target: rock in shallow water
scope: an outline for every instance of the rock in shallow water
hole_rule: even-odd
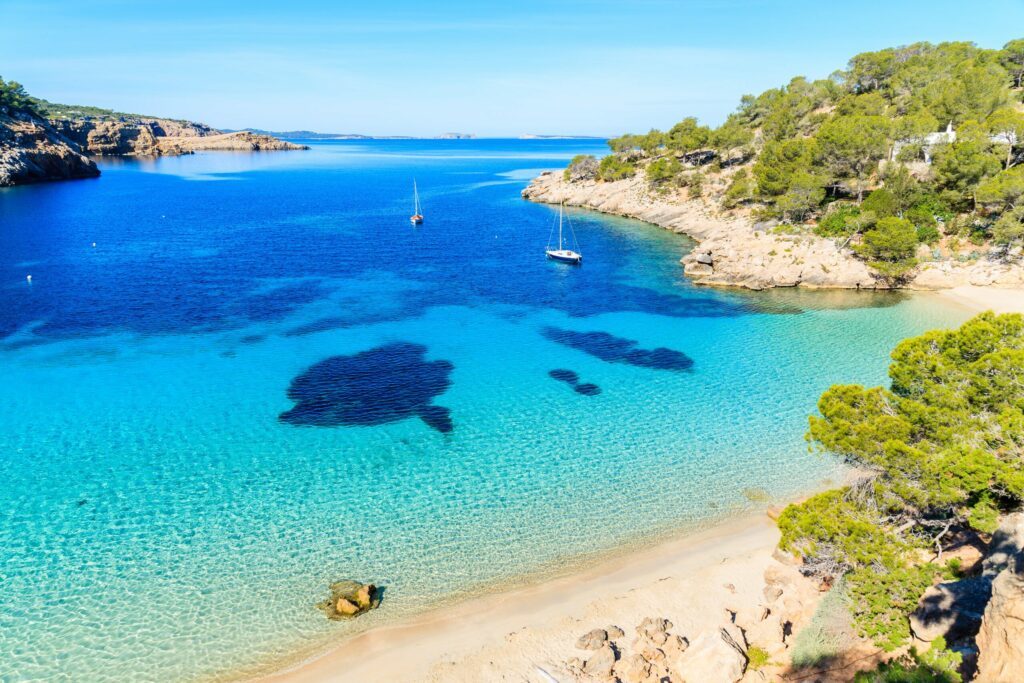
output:
[[[331,596],[317,606],[326,613],[329,619],[338,620],[353,618],[361,614],[378,607],[380,603],[380,592],[374,584],[363,584],[359,582],[350,580],[345,580],[330,585]]]

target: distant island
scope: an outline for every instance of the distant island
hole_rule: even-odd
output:
[[[578,135],[554,135],[532,134],[524,134],[519,136],[519,139],[527,140],[532,139],[551,139],[555,140],[566,139],[597,140],[603,140],[607,138],[600,136]]]

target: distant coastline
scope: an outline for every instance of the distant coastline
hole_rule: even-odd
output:
[[[536,134],[526,134],[502,136],[481,136],[471,133],[460,133],[452,132],[431,136],[395,135],[372,135],[356,133],[329,133],[307,130],[276,131],[252,128],[242,129],[221,129],[225,132],[245,132],[285,139],[318,140],[457,140],[492,139],[547,140],[587,140],[602,141],[608,139],[603,136],[586,135]]]

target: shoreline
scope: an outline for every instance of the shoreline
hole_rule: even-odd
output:
[[[627,631],[646,616],[666,616],[692,636],[718,625],[727,607],[754,603],[763,586],[764,569],[770,565],[779,535],[774,523],[763,511],[715,522],[702,529],[685,531],[643,549],[623,548],[569,573],[507,590],[499,590],[462,601],[449,608],[439,608],[342,639],[324,653],[291,666],[242,679],[270,683],[298,683],[343,681],[378,682],[499,680],[503,677],[540,681],[534,667],[553,673],[567,658],[581,654],[573,647],[577,637],[594,626],[617,624]]]
[[[990,310],[998,314],[1007,313],[1024,313],[1024,288],[1005,288],[992,286],[963,285],[958,287],[939,290],[933,290],[929,291],[945,300],[960,305],[977,313]]]
[[[805,233],[778,232],[768,223],[756,223],[748,216],[721,211],[714,200],[653,195],[640,174],[623,180],[600,182],[593,180],[568,181],[558,171],[547,171],[533,179],[521,193],[524,199],[535,202],[580,207],[611,215],[635,219],[690,237],[699,245],[680,259],[686,276],[696,285],[763,290],[778,287],[801,287],[810,289],[895,290],[937,291],[975,287],[1011,288],[1024,291],[1024,260],[1017,258],[1010,261],[983,259],[967,263],[944,261],[922,263],[911,281],[901,286],[891,286],[878,278],[848,247],[838,245],[835,240]]]

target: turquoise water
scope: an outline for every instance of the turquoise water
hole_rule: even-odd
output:
[[[694,289],[676,261],[691,242],[642,223],[577,211],[574,222],[586,261],[579,269],[543,260],[553,210],[518,198],[529,176],[598,146],[586,141],[469,141],[322,142],[303,154],[203,154],[148,162],[105,162],[101,179],[0,191],[0,561],[0,680],[167,681],[224,678],[317,651],[339,637],[537,572],[557,571],[592,553],[640,543],[750,508],[751,487],[782,498],[834,476],[833,464],[808,454],[802,436],[815,399],[831,382],[882,382],[890,348],[901,338],[968,317],[930,297],[789,291],[750,293]],[[385,587],[383,608],[352,623],[330,622],[313,606],[339,578],[371,580]],[[416,229],[408,224],[413,176],[420,187],[427,223]],[[547,373],[566,369],[600,390],[580,393]]]

